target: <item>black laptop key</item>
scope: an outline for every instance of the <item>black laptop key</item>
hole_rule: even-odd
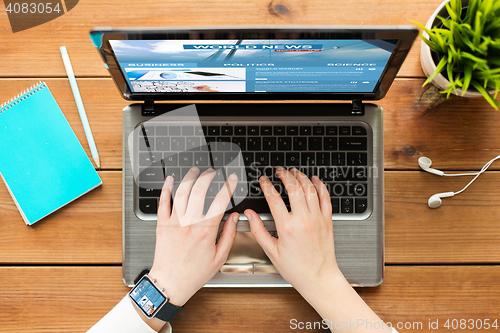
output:
[[[329,166],[330,164],[331,158],[331,154],[328,152],[317,152],[316,155],[316,165],[321,166]]]
[[[166,166],[177,166],[178,164],[178,154],[170,153],[165,153],[164,159],[163,159],[165,167]]]
[[[261,135],[272,135],[272,127],[270,126],[262,126],[261,129]]]
[[[166,126],[157,126],[156,129],[156,135],[159,136],[166,136],[168,135],[168,131]]]
[[[358,151],[367,150],[367,138],[365,137],[340,137],[339,140],[339,150],[345,150]]]
[[[246,198],[248,195],[249,194],[248,189],[248,183],[246,182],[238,181],[238,183],[233,194],[233,197],[236,198]]]
[[[221,135],[228,136],[232,136],[233,134],[233,127],[231,126],[222,126],[221,131]]]
[[[367,135],[367,131],[364,127],[360,126],[353,126],[352,129],[352,134],[355,135]]]
[[[264,195],[260,186],[260,183],[255,181],[256,182],[252,182],[249,184],[249,188],[250,196],[253,197],[263,197]]]
[[[352,166],[367,166],[367,153],[361,152],[363,153],[347,153],[347,165]]]
[[[157,197],[159,198],[161,194],[161,190],[163,185],[163,183],[141,183],[139,187],[139,196],[142,197]]]
[[[331,198],[332,209],[332,213],[335,214],[341,213],[340,212],[340,202],[339,198]]]
[[[286,131],[285,130],[285,126],[274,126],[274,135],[277,136],[281,136],[285,135]]]
[[[363,213],[366,211],[367,207],[367,198],[356,198],[355,203],[355,213],[359,213],[357,214]]]
[[[198,167],[209,166],[210,163],[209,154],[208,152],[196,152],[195,154],[194,152],[193,165]]]
[[[300,135],[306,136],[310,136],[312,132],[311,126],[301,126],[300,129]]]
[[[278,140],[278,150],[281,151],[288,151],[292,150],[292,138],[290,137],[279,137]]]
[[[301,163],[300,161],[301,166],[315,166],[316,164],[315,153],[311,152],[302,152],[301,155]]]
[[[313,129],[313,135],[318,136],[318,135],[320,136],[324,135],[325,128],[323,127],[325,126],[314,126]]]
[[[338,197],[348,195],[347,192],[347,184],[343,183],[330,183],[329,189],[330,195],[330,196],[334,197]]]
[[[165,175],[166,177],[171,176],[174,178],[174,181],[180,181],[181,179],[181,169],[178,167],[170,167],[166,168],[166,173]]]
[[[208,135],[212,136],[216,136],[220,135],[220,127],[218,126],[208,126]]]
[[[169,148],[173,151],[184,151],[186,150],[185,143],[185,138],[183,137],[172,137],[171,140],[171,148]]]
[[[161,165],[161,161],[162,155],[161,153],[154,152],[148,153],[140,153],[139,156],[139,165],[142,166],[159,166]]]
[[[250,151],[261,151],[262,149],[262,144],[261,137],[248,137],[247,140],[247,150]]]
[[[139,147],[140,151],[149,151],[154,150],[154,142],[147,137],[140,137],[139,140]],[[153,140],[155,139],[153,138],[152,138]]]
[[[334,177],[333,170],[333,168],[329,167],[319,167],[318,170],[318,176],[320,179],[320,180],[324,182],[333,181]]]
[[[335,137],[324,137],[324,150],[329,151],[333,151],[337,150],[337,138]]]
[[[249,126],[248,129],[248,135],[259,135],[259,127],[257,126]]]
[[[217,141],[215,146],[213,145],[211,145],[211,149],[214,151],[231,151],[231,138],[229,137],[217,137]]]
[[[368,194],[367,188],[367,184],[363,183],[359,183],[357,184],[353,184],[353,191],[355,196],[367,196]]]
[[[276,149],[276,138],[274,137],[264,137],[263,140],[263,150],[266,151],[275,151]]]
[[[179,126],[170,126],[168,130],[170,136],[180,136],[181,134],[181,127]]]
[[[155,128],[152,126],[145,126],[141,125],[140,135],[143,136],[154,136],[155,134]]]
[[[193,166],[193,153],[189,152],[181,152],[183,153],[179,153],[179,165],[182,166]]]
[[[237,126],[235,127],[235,131],[234,135],[239,136],[245,136],[247,132],[245,126]]]
[[[238,155],[238,152],[226,152],[224,158],[225,158],[224,161],[225,165],[227,165],[231,163],[233,163],[233,165],[237,165],[238,163],[237,159]]]
[[[341,198],[341,213],[346,214],[350,214],[354,212],[353,199],[351,198]]]
[[[195,126],[194,129],[194,135],[200,137],[200,136],[204,136],[205,134],[204,130],[202,126]]]
[[[335,181],[367,181],[367,171],[366,167],[354,167],[350,166],[352,167],[334,167]]]
[[[233,137],[232,139],[232,143],[236,145],[238,147],[234,147],[233,145],[233,150],[239,147],[239,150],[244,151],[246,150],[246,138],[244,137]]]
[[[192,126],[183,126],[181,130],[182,130],[182,135],[185,136],[193,136],[194,134],[194,127]]]
[[[322,141],[323,141],[321,137],[310,137],[308,138],[309,144],[309,150],[312,151],[318,151],[322,150]]]
[[[300,164],[300,153],[296,152],[289,152],[287,153],[286,154],[286,166],[299,166]]]
[[[220,152],[212,152],[211,154],[212,158],[212,162],[214,167],[220,167],[224,166],[224,153]]]
[[[350,126],[341,126],[340,125],[339,130],[340,135],[350,135],[351,133],[351,131]]]
[[[214,142],[218,139],[216,137],[208,136],[206,136],[205,139],[206,143]]]
[[[206,193],[206,197],[211,198],[215,198],[219,191],[219,184],[216,182],[211,182],[208,188]]]
[[[139,177],[139,181],[144,182],[142,181],[147,182],[164,181],[163,169],[160,167],[150,167],[146,168],[141,168],[140,170]]]
[[[208,127],[206,126],[202,126],[203,135],[206,136],[208,135]]]
[[[293,135],[291,136],[298,135],[299,131],[298,133],[298,126],[287,126],[287,135]]]
[[[335,135],[337,135],[338,131],[337,130],[337,126],[327,126],[326,129],[326,135],[330,136]]]
[[[332,161],[331,165],[334,166],[344,166],[346,161],[345,162],[346,156],[345,158],[345,153],[339,153],[336,152],[332,153]]]
[[[259,153],[255,153],[255,161],[257,166],[266,166],[270,165],[269,154],[270,153],[264,152],[257,152]]]
[[[302,151],[307,150],[307,137],[294,137],[293,140],[293,150],[298,151]]]
[[[252,152],[243,152],[242,155],[243,161],[246,167],[247,166],[251,166],[251,165],[254,161],[254,153]]]
[[[201,142],[199,137],[190,137],[186,138],[186,150],[197,151],[199,151],[200,150]]]
[[[254,166],[250,167],[247,167],[245,168],[246,176],[248,182],[257,181],[261,175],[259,169]]]
[[[161,151],[168,151],[170,148],[170,144],[169,146],[170,141],[168,137],[157,137],[156,140],[156,150]]]
[[[281,152],[275,152],[271,153],[271,165],[274,166],[284,166],[285,164],[285,153]]]
[[[139,199],[139,207],[141,211],[142,212],[146,214],[156,214],[158,209],[158,201],[156,198],[152,198],[142,199],[143,198]]]

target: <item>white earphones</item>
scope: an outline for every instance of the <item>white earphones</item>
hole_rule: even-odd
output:
[[[461,190],[457,192],[446,192],[435,194],[430,197],[428,201],[428,206],[431,208],[438,208],[442,203],[441,198],[451,197],[460,193],[464,191],[471,183],[475,181],[478,176],[488,169],[491,164],[496,160],[500,159],[500,155],[487,162],[479,172],[473,173],[449,174],[445,174],[443,171],[431,168],[432,161],[426,157],[420,157],[418,161],[419,166],[425,171],[434,174],[441,176],[461,176],[474,175],[475,177]]]

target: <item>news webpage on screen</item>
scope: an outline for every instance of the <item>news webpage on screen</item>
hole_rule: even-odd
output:
[[[260,40],[232,40],[110,40],[111,46],[132,92],[143,93],[173,92],[202,93],[258,92],[311,93],[368,93],[374,91],[398,40]]]

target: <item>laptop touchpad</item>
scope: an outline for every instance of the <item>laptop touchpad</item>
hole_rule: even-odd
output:
[[[222,267],[220,271],[224,274],[278,274],[272,263],[254,237],[250,232],[237,232],[234,242],[227,259],[226,263]]]

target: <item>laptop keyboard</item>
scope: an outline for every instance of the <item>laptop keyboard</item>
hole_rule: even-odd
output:
[[[271,213],[257,180],[264,174],[269,178],[290,210],[287,192],[275,172],[277,167],[282,166],[288,169],[295,167],[310,177],[316,175],[326,184],[331,198],[332,214],[351,215],[366,213],[370,191],[368,177],[368,165],[370,154],[368,132],[361,122],[344,123],[338,122],[315,123],[308,125],[279,122],[269,125],[235,125],[213,122],[200,127],[178,124],[149,124],[141,125],[140,135],[136,139],[136,154],[139,170],[137,198],[139,211],[146,215],[156,215],[163,182],[166,176],[172,175],[177,185],[192,166],[198,166],[202,172],[211,167],[217,170],[231,163],[231,167],[226,167],[227,175],[235,172],[240,180],[245,172],[246,182],[239,182],[233,197],[242,200],[226,213],[237,211],[241,213],[249,207],[259,213]],[[207,198],[214,198],[224,183],[224,177],[216,177],[207,191]],[[240,165],[233,167],[239,153],[238,146],[241,151]],[[216,151],[211,150],[212,142],[216,143]]]

